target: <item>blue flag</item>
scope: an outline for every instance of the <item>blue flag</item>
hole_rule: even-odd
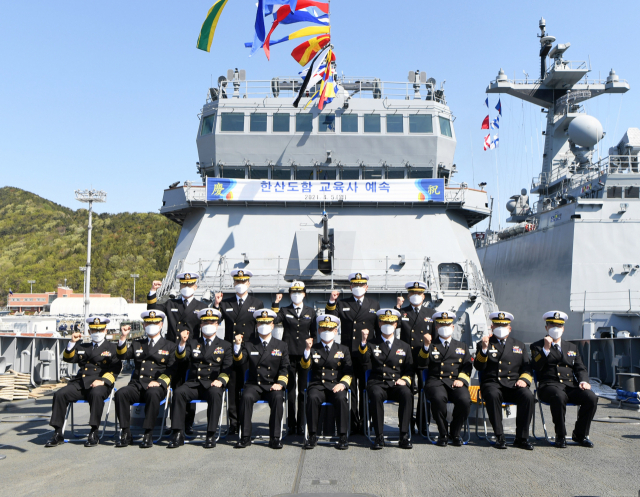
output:
[[[329,22],[329,16],[326,14],[317,17],[311,13],[303,10],[293,12],[287,16],[284,20],[281,21],[281,24],[291,24],[301,22],[306,22],[318,24],[323,25],[327,25]]]
[[[497,111],[498,109],[498,111],[501,117],[501,106],[500,97],[498,103],[495,108]]]
[[[261,48],[266,36],[264,20],[264,11],[263,0],[258,0],[258,5],[256,14],[255,27],[255,31],[254,40],[251,45],[251,49],[250,56],[254,53],[260,48]]]
[[[488,96],[485,101],[485,106],[486,104],[487,108],[489,107]]]
[[[274,5],[288,5],[291,7],[291,11],[294,12],[297,6],[297,0],[264,0],[264,15],[266,16],[272,14],[274,10]]]

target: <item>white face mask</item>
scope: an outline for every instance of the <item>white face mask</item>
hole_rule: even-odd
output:
[[[363,287],[353,287],[352,290],[352,294],[356,297],[361,297],[366,294],[366,289]]]
[[[294,304],[301,304],[304,298],[304,294],[300,293],[292,293],[290,296],[291,300]]]
[[[389,335],[393,334],[395,330],[394,325],[389,324],[385,324],[381,326],[381,333],[388,336]]]
[[[102,341],[105,339],[106,333],[104,332],[96,332],[91,334],[91,341],[97,343]]]
[[[195,291],[193,287],[183,287],[185,288],[181,288],[180,292],[182,296],[186,299],[187,299],[191,298],[194,294]]]
[[[248,285],[244,284],[238,284],[236,285],[235,286],[235,290],[237,295],[243,295],[247,292],[248,288]]]
[[[201,330],[203,335],[210,336],[214,335],[216,333],[218,325],[208,324],[210,325],[205,325],[201,326]]]
[[[414,294],[410,296],[409,299],[412,305],[417,306],[421,304],[422,304],[424,296],[422,295],[421,295]]]
[[[272,331],[271,325],[270,324],[266,324],[264,325],[259,325],[258,328],[258,333],[263,336],[269,335]]]
[[[494,335],[499,339],[503,339],[508,336],[509,332],[509,331],[508,327],[497,327],[493,329],[493,335]]]
[[[146,326],[145,327],[145,332],[149,337],[153,337],[157,335],[161,330],[161,326],[156,324],[151,324]]]
[[[563,327],[550,327],[548,331],[549,335],[552,339],[556,340],[562,336],[563,332]]]
[[[329,342],[333,340],[334,338],[334,332],[332,331],[324,331],[320,333],[320,337],[322,341],[327,342]]]
[[[452,335],[454,330],[454,326],[442,326],[438,328],[438,335],[444,338],[448,338]]]

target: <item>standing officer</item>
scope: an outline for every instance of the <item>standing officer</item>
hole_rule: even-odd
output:
[[[179,339],[178,326],[189,329],[191,339],[196,339],[200,337],[200,322],[196,314],[200,310],[208,307],[205,303],[196,299],[194,295],[199,279],[198,273],[184,272],[176,276],[180,286],[180,297],[171,297],[164,303],[158,303],[156,292],[161,286],[161,281],[153,281],[152,288],[147,297],[147,309],[161,310],[166,316],[167,322],[167,332],[165,338],[170,341],[177,344]],[[173,375],[171,387],[175,390],[184,383],[188,363],[177,364]],[[186,434],[193,434],[192,426],[195,416],[195,406],[190,404],[187,411],[186,428]]]
[[[87,323],[91,332],[91,343],[78,343],[82,337],[82,333],[75,331],[63,354],[64,362],[79,364],[79,370],[75,378],[70,381],[66,386],[54,393],[50,424],[55,430],[53,437],[46,443],[45,447],[54,447],[64,442],[64,437],[62,433],[67,407],[72,402],[83,400],[89,403],[91,431],[85,444],[86,448],[98,445],[99,441],[98,430],[101,422],[104,405],[104,401],[108,398],[118,375],[122,368],[122,364],[117,354],[115,344],[105,341],[106,327],[110,320],[102,316],[87,318]]]
[[[161,332],[165,315],[162,311],[146,310],[141,315],[147,337],[133,340],[129,347],[126,342],[126,338],[131,330],[130,326],[123,327],[117,349],[117,354],[120,360],[134,360],[134,370],[128,385],[117,390],[115,397],[116,411],[122,430],[120,439],[116,441],[116,447],[126,447],[132,443],[132,436],[130,430],[130,409],[132,404],[140,402],[145,403],[145,419],[143,426],[145,431],[140,447],[149,448],[153,446],[153,430],[160,407],[160,402],[165,398],[171,382],[171,370],[175,360],[176,344],[162,337]]]
[[[410,345],[394,337],[400,314],[396,309],[380,309],[377,313],[379,324],[380,334],[368,343],[368,330],[362,330],[359,351],[361,355],[361,364],[365,371],[371,369],[371,373],[366,387],[370,402],[370,410],[372,415],[374,428],[376,435],[373,450],[378,450],[384,448],[384,400],[393,400],[399,403],[398,415],[399,419],[400,436],[399,447],[405,449],[412,449],[412,444],[409,436],[410,422],[413,405],[413,395],[411,389],[411,379],[413,375],[413,364]]]
[[[249,377],[242,394],[240,408],[241,430],[241,436],[234,448],[244,448],[251,445],[252,421],[253,408],[256,401],[265,399],[269,404],[271,411],[269,421],[270,447],[274,449],[282,449],[281,434],[282,418],[284,414],[283,404],[289,366],[288,348],[286,343],[272,336],[276,313],[267,309],[258,309],[254,314],[257,324],[257,333],[249,341],[245,341],[241,334],[236,335],[234,343],[234,361],[239,364],[248,364]]]
[[[426,291],[427,287],[426,283],[419,281],[412,281],[405,284],[408,293],[410,304],[400,309],[400,297],[398,304],[398,309],[401,314],[400,326],[401,328],[400,339],[411,347],[414,366],[418,361],[418,356],[423,347],[423,338],[426,333],[434,337],[433,328],[433,321],[432,317],[435,311],[425,306]],[[418,391],[422,391],[423,387],[421,374],[417,374],[417,384],[412,377],[413,386],[417,385]],[[412,413],[411,425],[413,430],[415,427],[415,418]]]
[[[214,307],[221,312],[225,325],[225,337],[232,341],[237,334],[242,336],[243,341],[249,341],[254,334],[256,323],[254,316],[255,311],[264,307],[263,301],[249,294],[250,278],[253,274],[250,270],[234,269],[230,273],[233,278],[235,286],[235,295],[224,299],[221,292],[215,295]],[[244,374],[248,365],[234,361],[229,381],[227,385],[228,393],[229,427],[229,434],[238,434],[238,408],[240,396],[244,381]]]
[[[427,380],[424,387],[424,393],[431,406],[431,413],[437,424],[439,433],[438,446],[446,447],[450,437],[454,446],[462,446],[463,442],[460,433],[461,429],[469,415],[471,403],[469,389],[472,366],[469,353],[466,344],[452,338],[454,329],[453,322],[453,316],[446,312],[436,312],[433,317],[438,338],[434,340],[429,332],[423,335],[423,346],[418,354],[417,365],[418,370],[427,369],[428,373]],[[452,421],[448,428],[447,423],[447,402],[452,402],[454,406]]]
[[[321,342],[314,344],[314,338],[308,338],[301,362],[301,366],[304,374],[310,369],[312,374],[307,391],[307,400],[306,411],[309,436],[304,445],[305,449],[312,449],[316,446],[318,439],[316,435],[321,405],[325,402],[331,403],[335,408],[339,440],[335,446],[340,450],[348,450],[348,441],[347,437],[349,409],[348,402],[348,390],[351,384],[353,374],[353,370],[349,348],[344,345],[335,343],[339,321],[335,316],[327,315],[315,318],[319,329]]]
[[[533,450],[533,446],[528,442],[529,430],[534,408],[534,397],[529,387],[533,381],[530,363],[523,343],[509,336],[511,331],[511,323],[514,318],[512,314],[500,311],[489,314],[492,321],[491,334],[483,337],[478,343],[474,366],[481,374],[480,390],[496,437],[495,449],[507,449],[502,420],[502,402],[516,403],[517,408],[516,425],[516,436],[513,446],[527,450]]]
[[[352,402],[351,408],[352,424],[352,432],[357,433],[363,433],[364,405],[364,375],[366,370],[361,363],[361,359],[358,349],[362,331],[367,331],[367,335],[372,339],[379,334],[378,321],[375,314],[380,308],[379,302],[366,296],[368,286],[369,274],[358,272],[349,274],[352,296],[343,298],[338,301],[340,291],[332,291],[330,299],[326,305],[325,313],[339,318],[341,323],[341,343],[349,348],[351,352],[354,374],[352,388],[352,393],[357,392],[358,402]]]
[[[208,424],[204,449],[215,448],[216,444],[215,436],[222,408],[223,396],[231,371],[233,361],[232,356],[232,344],[216,336],[221,313],[215,309],[208,308],[198,311],[202,336],[197,339],[189,339],[189,330],[179,324],[180,340],[175,353],[178,363],[185,361],[188,365],[188,377],[184,384],[174,391],[172,398],[172,424],[173,436],[167,448],[175,448],[184,445],[184,433],[186,409],[192,400],[203,400],[207,402],[207,418]]]
[[[316,314],[315,309],[304,304],[306,294],[304,282],[293,281],[289,289],[289,293],[292,303],[280,310],[279,305],[283,295],[278,293],[271,309],[278,314],[274,324],[281,324],[284,328],[282,340],[288,345],[290,363],[287,389],[288,393],[288,427],[291,433],[304,434],[304,392],[306,388],[307,372],[303,369],[301,362],[306,346],[306,341],[310,338],[316,340]],[[298,420],[296,424],[296,395],[298,400]]]
[[[546,322],[547,336],[530,345],[533,361],[533,367],[538,373],[538,397],[544,402],[549,403],[555,428],[556,436],[555,446],[559,448],[566,448],[566,431],[565,424],[566,406],[568,402],[580,406],[576,423],[572,435],[572,439],[583,447],[593,448],[594,444],[588,438],[591,423],[596,413],[598,400],[596,396],[592,391],[588,379],[588,372],[582,361],[580,354],[576,345],[562,339],[565,322],[569,317],[562,311],[551,311],[544,314],[543,318]]]

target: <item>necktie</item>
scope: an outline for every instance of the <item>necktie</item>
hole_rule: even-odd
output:
[[[263,345],[263,349],[266,350],[267,346],[267,341],[263,341],[262,343]]]
[[[207,347],[211,346],[211,340],[209,339],[207,340],[206,341],[206,347],[209,348]]]
[[[554,348],[558,351],[560,350],[559,347],[559,345],[557,344],[553,344]]]
[[[299,318],[300,316],[301,309],[300,307],[296,307],[295,310],[296,310],[296,314]]]
[[[357,300],[357,301],[360,307],[362,306],[362,301],[358,299]]]
[[[414,312],[417,314],[419,311],[420,310],[416,307],[413,307]]]
[[[239,307],[242,307],[243,303],[243,299],[241,297],[239,300],[238,298],[238,303]]]
[[[445,341],[444,343],[445,351],[448,350],[449,345],[449,341]]]
[[[384,342],[386,343],[386,344],[389,349],[391,348],[391,342],[388,340]]]
[[[326,353],[329,354],[330,348],[329,346],[325,346]]]

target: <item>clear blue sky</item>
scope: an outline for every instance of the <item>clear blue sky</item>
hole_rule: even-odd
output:
[[[92,186],[108,191],[108,203],[97,207],[98,212],[157,211],[162,201],[162,190],[174,181],[195,180],[197,116],[212,80],[234,67],[246,69],[249,80],[296,74],[300,66],[289,56],[295,41],[273,47],[271,63],[260,52],[250,59],[243,43],[252,39],[256,0],[230,0],[222,15],[210,54],[195,49],[199,28],[213,0],[165,1],[3,1],[0,19],[0,45],[2,69],[0,80],[0,184],[20,187],[64,205],[77,208],[73,190]],[[522,77],[525,69],[533,78],[539,70],[538,18],[545,16],[549,33],[572,45],[565,58],[591,61],[594,76],[606,77],[611,67],[633,87],[624,97],[606,95],[593,100],[587,110],[600,119],[607,133],[604,150],[618,141],[628,127],[640,126],[640,68],[637,34],[640,4],[637,0],[608,2],[586,0],[579,2],[533,1],[378,1],[332,0],[332,32],[339,70],[347,75],[378,77],[390,81],[404,81],[409,70],[421,69],[439,82],[446,79],[446,96],[456,119],[458,180],[474,184],[486,180],[490,194],[497,198],[496,157],[498,162],[502,222],[508,196],[530,186],[531,177],[540,171],[542,115],[537,108],[505,96],[499,153],[482,151],[485,88],[501,67],[512,77]],[[276,30],[277,37],[293,30],[286,27]],[[492,108],[498,98],[491,96]]]

